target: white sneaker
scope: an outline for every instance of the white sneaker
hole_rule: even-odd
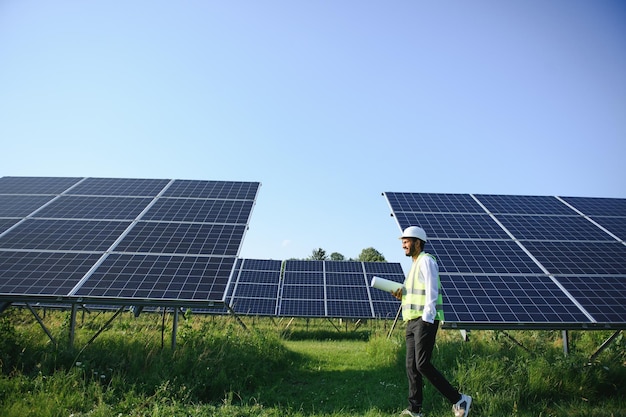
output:
[[[462,394],[461,399],[457,403],[453,405],[452,409],[454,413],[455,417],[466,417],[468,416],[472,400],[472,397],[468,396],[469,395]]]
[[[423,413],[419,412],[413,412],[408,409],[406,409],[402,411],[401,416],[420,417],[424,417]]]

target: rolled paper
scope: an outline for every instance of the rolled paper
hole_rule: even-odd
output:
[[[403,284],[397,282],[374,276],[371,281],[371,286],[378,289],[390,292],[394,292],[403,287]]]

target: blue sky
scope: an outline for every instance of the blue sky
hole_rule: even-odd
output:
[[[240,255],[246,258],[307,258],[316,247],[355,258],[367,246],[381,251],[388,261],[407,263],[397,239],[399,233],[382,191],[626,197],[626,6],[619,0],[483,1],[140,1],[54,1],[5,0],[0,5],[0,139],[2,146],[0,176],[72,176],[257,181],[263,183]]]

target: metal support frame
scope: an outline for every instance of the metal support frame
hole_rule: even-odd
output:
[[[615,340],[619,335],[622,331],[623,330],[621,330],[616,331],[616,332],[603,342],[603,344],[590,356],[589,361],[590,363],[596,360],[597,357]]]
[[[500,331],[500,332],[516,345],[532,355],[534,355],[534,353],[529,349],[525,347],[522,343],[518,341],[513,337],[506,332],[504,331]]]
[[[176,341],[178,322],[179,316],[179,312],[178,308],[174,308],[173,316],[172,335],[171,347],[173,351],[176,347]]]
[[[26,305],[46,334],[52,342],[55,347],[59,345],[58,344],[37,313],[28,302]]]
[[[248,329],[245,324],[239,317],[233,309],[227,304],[225,304],[226,307],[231,315],[233,315],[237,321],[243,328],[244,330],[248,331]]]
[[[402,306],[400,305],[396,314],[395,318],[387,336],[387,339],[391,339],[390,338],[394,330],[400,315]]]
[[[569,339],[569,335],[567,330],[563,330],[562,333],[563,347],[564,355],[567,356],[569,355],[570,350]]]
[[[126,307],[127,306],[121,306],[109,320],[96,332],[80,351],[78,355],[76,356],[79,356],[86,348],[92,344],[95,340],[113,321],[115,319],[123,312]]]
[[[76,315],[77,311],[77,304],[72,304],[70,318],[69,342],[69,347],[72,348],[74,344],[75,334]]]

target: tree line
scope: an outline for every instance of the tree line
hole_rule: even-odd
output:
[[[369,247],[362,250],[358,257],[355,260],[354,258],[346,259],[344,255],[337,252],[333,252],[328,255],[326,251],[322,248],[314,249],[309,257],[305,258],[305,260],[319,260],[342,261],[374,262],[387,262],[385,258],[382,253],[381,253],[373,247]]]

